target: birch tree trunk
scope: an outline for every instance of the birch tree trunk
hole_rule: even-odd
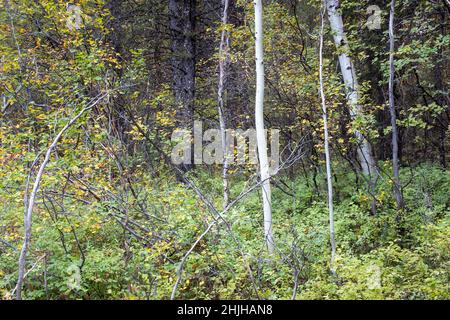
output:
[[[222,172],[223,184],[223,208],[225,209],[229,202],[228,170],[228,163],[229,158],[226,135],[226,123],[224,110],[225,104],[225,100],[224,93],[226,89],[227,69],[229,62],[229,34],[227,30],[229,0],[223,0],[223,5],[222,28],[220,45],[219,50],[219,73],[218,96],[218,109],[221,138],[223,157],[223,168]]]
[[[389,21],[389,41],[390,45],[389,64],[390,71],[389,78],[389,106],[392,130],[392,162],[393,170],[394,190],[394,194],[396,199],[397,209],[401,209],[403,206],[403,198],[401,193],[399,177],[398,149],[398,131],[396,123],[395,101],[394,98],[394,74],[395,70],[394,65],[394,52],[395,48],[394,27],[395,0],[391,0],[390,14]]]
[[[335,273],[334,267],[334,263],[336,251],[334,224],[333,192],[332,182],[331,163],[329,147],[328,121],[327,114],[326,100],[324,91],[323,76],[323,45],[324,9],[321,13],[321,22],[319,44],[319,70],[320,92],[321,99],[322,111],[324,134],[324,141],[326,164],[326,174],[327,178],[328,198],[329,220],[331,252],[330,268],[333,274]]]
[[[363,112],[358,102],[359,98],[358,87],[358,83],[353,63],[349,55],[349,46],[345,36],[342,15],[338,12],[339,2],[338,0],[325,0],[326,2],[328,17],[335,44],[339,54],[339,63],[345,87],[347,99],[350,109],[350,113],[353,119],[354,118]],[[369,143],[359,131],[356,131],[355,134],[357,139],[358,147],[357,151],[358,155],[358,159],[363,173],[372,177],[376,173],[375,166],[375,161],[373,157],[371,147]]]
[[[264,221],[264,233],[265,239],[269,253],[273,253],[274,248],[272,224],[271,199],[270,177],[269,170],[269,164],[267,150],[267,144],[264,126],[263,104],[264,102],[264,68],[263,37],[263,13],[262,0],[254,0],[255,14],[255,51],[256,73],[256,85],[255,108],[255,121],[257,141],[258,157],[259,160],[263,203]]]

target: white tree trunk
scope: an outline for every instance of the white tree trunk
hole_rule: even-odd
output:
[[[333,193],[332,180],[331,165],[331,161],[329,147],[328,121],[327,114],[326,100],[324,91],[323,76],[323,41],[324,9],[321,14],[321,23],[319,45],[319,71],[320,93],[321,99],[322,111],[324,134],[324,141],[326,164],[326,170],[328,193],[329,222],[331,250],[330,270],[335,274],[334,264],[336,249],[334,223]]]
[[[225,101],[224,94],[226,84],[227,70],[229,59],[229,35],[226,26],[228,22],[228,14],[229,0],[223,0],[223,5],[222,28],[220,45],[219,50],[219,73],[218,96],[218,104],[219,122],[223,156],[223,168],[222,172],[223,184],[223,208],[225,209],[229,202],[228,168],[229,160],[229,156],[226,137],[226,124],[224,110]]]
[[[18,266],[18,280],[16,286],[16,300],[22,300],[22,290],[23,280],[25,276],[25,272],[26,256],[31,238],[32,216],[35,200],[37,194],[44,170],[50,159],[51,154],[64,133],[75,122],[87,111],[91,109],[100,101],[110,94],[106,93],[95,98],[73,118],[68,122],[66,124],[57,135],[47,150],[43,161],[38,170],[29,199],[27,203],[26,213],[24,219],[24,239],[19,258]]]
[[[269,164],[267,150],[267,144],[264,126],[263,104],[264,102],[264,63],[263,59],[264,55],[263,50],[263,13],[262,0],[254,0],[255,12],[255,49],[256,71],[256,85],[255,108],[255,124],[256,128],[258,156],[259,160],[262,191],[264,218],[264,231],[265,239],[269,253],[273,253],[274,247],[272,224],[271,199]]]
[[[394,65],[394,52],[395,48],[394,27],[395,0],[391,0],[390,14],[389,21],[389,40],[390,44],[389,65],[390,69],[389,86],[389,107],[391,120],[392,132],[392,161],[393,171],[394,189],[394,193],[396,200],[397,206],[397,210],[403,208],[403,199],[400,187],[399,173],[398,152],[398,131],[396,121],[395,103],[394,96],[394,74],[395,70]]]
[[[349,55],[349,47],[345,36],[342,15],[338,12],[339,2],[338,0],[325,0],[326,2],[328,17],[335,44],[338,50],[340,67],[345,87],[348,102],[350,109],[350,113],[353,118],[362,113],[361,107],[358,103],[359,98],[357,76],[352,61]],[[376,165],[372,153],[371,147],[369,143],[359,131],[355,132],[358,145],[358,158],[363,173],[367,175],[374,176],[376,172]]]

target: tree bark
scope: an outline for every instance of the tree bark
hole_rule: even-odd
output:
[[[396,122],[396,116],[394,94],[394,77],[395,73],[394,60],[395,43],[394,32],[394,22],[395,4],[395,0],[391,0],[390,12],[389,21],[389,41],[390,45],[389,58],[389,106],[391,122],[392,132],[392,164],[393,170],[394,190],[395,200],[396,198],[397,209],[403,208],[403,199],[401,191],[399,176],[398,145],[398,130]]]
[[[228,168],[229,164],[228,144],[226,132],[225,105],[225,96],[224,96],[227,85],[227,76],[229,61],[229,32],[226,30],[228,21],[228,16],[229,0],[223,0],[222,30],[219,51],[219,73],[218,96],[218,109],[221,138],[223,157],[223,167],[222,171],[223,187],[223,208],[225,209],[229,202]]]
[[[264,126],[264,69],[263,36],[263,13],[262,0],[254,0],[255,16],[255,51],[256,73],[255,117],[255,122],[257,141],[258,156],[259,160],[263,203],[264,221],[264,233],[265,239],[269,253],[273,253],[274,247],[272,224],[271,197],[271,192],[269,168],[269,164],[267,150],[267,144]]]
[[[339,54],[339,63],[345,87],[348,105],[349,103],[351,117],[354,118],[362,113],[362,109],[358,102],[359,98],[358,83],[354,66],[349,54],[349,46],[345,36],[342,15],[338,12],[339,2],[338,0],[326,0],[327,11],[331,29],[333,34],[333,38]],[[357,131],[355,133],[357,140],[358,147],[357,150],[359,162],[363,173],[371,177],[375,176],[376,170],[376,165],[369,142],[365,139],[361,132]]]
[[[327,114],[326,99],[324,90],[323,75],[323,31],[324,9],[321,13],[321,25],[320,29],[319,50],[319,70],[320,92],[322,109],[322,113],[324,134],[324,141],[326,164],[327,187],[328,195],[329,223],[330,235],[331,253],[330,268],[333,274],[335,274],[334,263],[336,251],[336,247],[334,225],[333,191],[332,182],[331,161],[329,147],[328,121]]]
[[[177,111],[176,114],[177,126],[192,129],[193,127],[193,121],[195,90],[195,73],[196,69],[195,52],[195,26],[196,0],[169,0],[170,29],[172,56],[171,60],[173,75],[173,89]]]

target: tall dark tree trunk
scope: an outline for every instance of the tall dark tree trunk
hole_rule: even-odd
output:
[[[108,0],[106,7],[110,10],[111,14],[111,20],[110,27],[112,32],[110,34],[110,38],[113,48],[119,55],[121,59],[123,54],[123,50],[122,35],[123,37],[122,23],[120,15],[123,11],[122,4],[123,0]]]
[[[195,72],[196,68],[195,53],[195,27],[196,5],[196,0],[169,0],[170,29],[172,56],[171,60],[173,75],[173,88],[177,110],[176,114],[177,126],[192,129],[193,127],[193,121],[195,90]]]

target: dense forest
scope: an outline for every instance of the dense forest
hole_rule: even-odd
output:
[[[450,232],[449,113],[450,1],[444,0],[96,0],[0,0],[0,299],[362,299],[450,299]]]

